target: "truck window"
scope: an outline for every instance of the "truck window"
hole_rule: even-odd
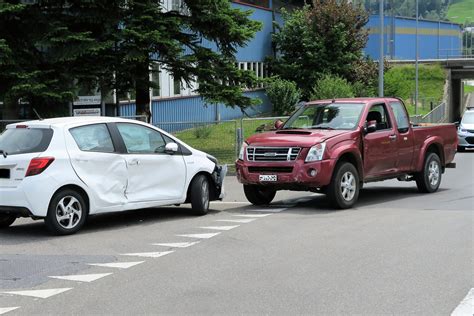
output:
[[[367,116],[367,122],[370,121],[376,121],[377,123],[377,130],[381,130],[390,129],[391,127],[389,116],[387,110],[385,106],[385,104],[376,104],[371,107],[369,112]]]
[[[395,117],[397,123],[398,129],[401,132],[406,132],[410,126],[409,119],[406,113],[404,105],[400,102],[390,102],[390,105]]]

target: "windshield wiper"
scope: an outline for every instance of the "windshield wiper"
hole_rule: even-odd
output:
[[[0,154],[2,154],[4,158],[7,158],[8,153],[5,151],[0,149]]]
[[[326,126],[312,126],[311,129],[315,129],[328,130],[335,130],[334,128]]]

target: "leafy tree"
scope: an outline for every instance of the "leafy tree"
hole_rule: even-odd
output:
[[[353,76],[354,64],[359,62],[363,55],[362,51],[367,41],[367,32],[364,27],[368,20],[368,16],[362,8],[355,7],[346,1],[328,0],[314,0],[312,6],[306,6],[290,13],[283,10],[283,18],[285,22],[283,26],[277,26],[279,31],[272,37],[278,52],[277,57],[270,59],[270,65],[273,72],[282,78],[296,82],[297,86],[302,90],[304,98],[308,98],[315,83],[325,74],[333,74],[350,80]]]
[[[36,104],[63,104],[72,100],[77,93],[78,84],[100,89],[103,95],[113,89],[123,92],[136,91],[137,112],[142,112],[149,102],[149,89],[152,85],[149,78],[151,65],[158,61],[162,68],[170,71],[175,78],[189,82],[196,80],[198,84],[197,92],[210,102],[222,102],[230,106],[246,107],[259,101],[241,95],[243,88],[256,85],[256,77],[250,72],[237,69],[234,56],[238,47],[245,45],[260,28],[260,23],[249,19],[250,12],[233,9],[228,0],[184,0],[183,9],[164,12],[161,1],[143,0],[82,1],[78,0],[42,0],[30,5],[18,4],[19,0],[0,1],[0,93],[0,97],[14,105],[20,98]]]
[[[301,95],[301,91],[299,90],[294,82],[281,79],[276,77],[269,80],[266,89],[266,93],[270,101],[273,106],[273,110],[275,114],[280,115],[287,115],[291,113],[295,109],[295,105],[300,101]]]
[[[354,97],[353,89],[350,83],[346,80],[340,77],[332,75],[325,75],[322,79],[318,80],[318,81],[314,87],[310,99],[313,100],[328,99],[339,98],[349,98]]]

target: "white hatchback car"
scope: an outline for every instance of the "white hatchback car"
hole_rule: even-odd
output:
[[[88,215],[185,203],[191,203],[193,212],[200,215],[206,214],[211,200],[223,199],[223,180],[227,170],[227,166],[219,166],[215,158],[185,144],[171,135],[151,125],[137,121],[107,117],[68,117],[25,122],[9,125],[0,136],[0,228],[8,227],[19,217],[44,218],[47,227],[54,233],[63,235],[77,232],[84,223]]]

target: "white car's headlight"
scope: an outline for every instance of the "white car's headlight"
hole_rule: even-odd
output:
[[[248,145],[246,142],[243,142],[241,146],[238,159],[240,160],[244,160],[245,152],[246,149]]]
[[[326,143],[320,143],[316,145],[312,147],[311,147],[306,157],[305,162],[319,161],[323,159],[324,152],[326,147]]]

